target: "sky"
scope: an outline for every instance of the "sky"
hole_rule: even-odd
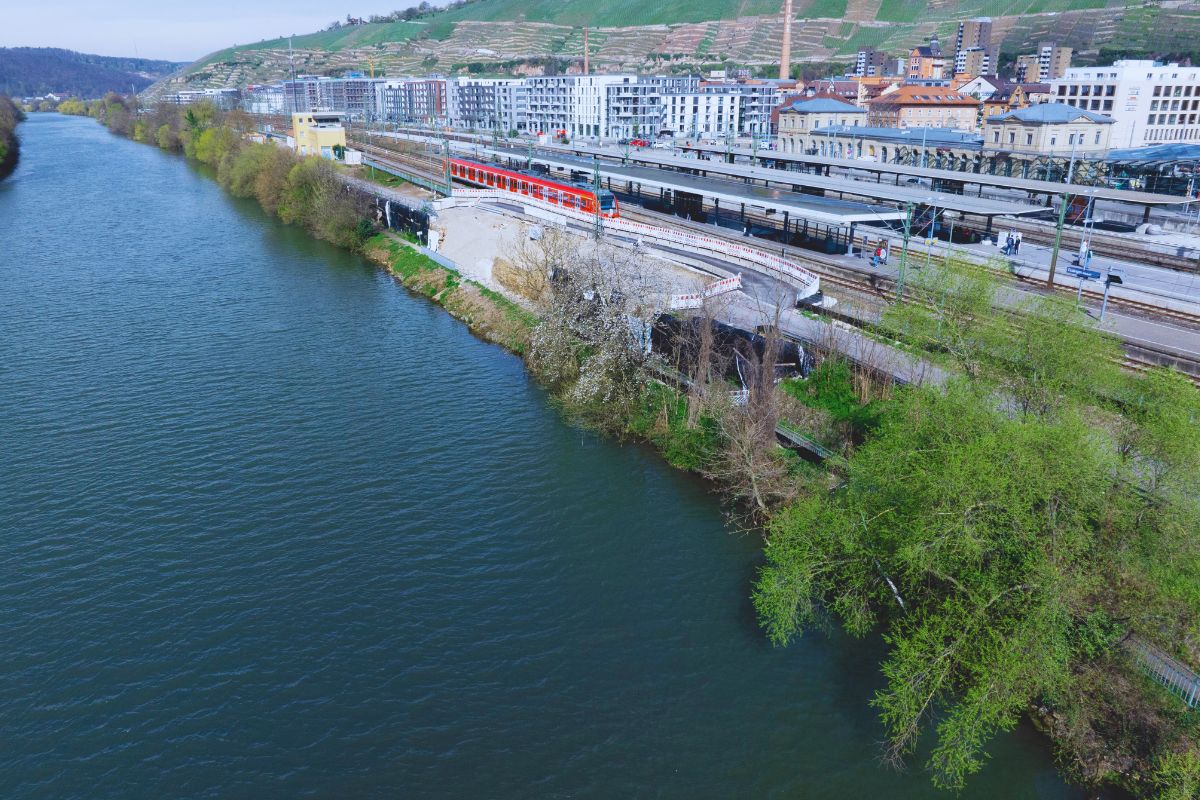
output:
[[[314,32],[347,15],[366,16],[416,5],[420,0],[351,0],[346,4],[324,0],[101,0],[0,0],[0,47],[60,47],[93,54],[190,61],[228,46],[288,35]]]

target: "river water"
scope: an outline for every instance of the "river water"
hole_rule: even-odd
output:
[[[185,160],[113,136],[89,119],[34,114],[22,127],[22,165],[0,189],[0,796],[19,798],[764,798],[939,798],[919,768],[900,775],[876,763],[881,730],[867,703],[878,679],[879,644],[817,634],[786,650],[770,648],[756,627],[747,597],[761,548],[755,537],[731,533],[706,485],[667,467],[647,449],[603,440],[565,425],[513,356],[475,339],[459,324],[364,262],[265,217],[253,203],[235,201]],[[1078,797],[1056,777],[1044,742],[1024,727],[995,743],[993,760],[960,798]]]

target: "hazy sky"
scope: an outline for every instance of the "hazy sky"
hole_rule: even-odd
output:
[[[131,56],[136,53],[142,57],[189,61],[221,48],[294,33],[314,32],[348,13],[361,17],[418,4],[419,0],[348,0],[198,0],[4,0],[0,0],[0,46],[44,46],[65,48],[104,55]]]

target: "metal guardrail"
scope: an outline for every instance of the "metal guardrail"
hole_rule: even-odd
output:
[[[688,248],[697,248],[728,257],[736,261],[761,267],[801,289],[805,296],[818,293],[820,286],[820,276],[793,262],[748,246],[733,243],[720,238],[665,228],[618,218],[601,218],[601,224],[605,229],[622,232],[641,238]],[[532,197],[488,189],[470,189],[455,187],[451,198],[508,200],[532,205],[575,220],[594,223],[596,216],[564,208]]]
[[[1190,708],[1195,709],[1200,701],[1200,676],[1190,669],[1149,643],[1136,639],[1130,639],[1125,642],[1125,647],[1130,652],[1138,666],[1157,682],[1182,699]]]
[[[431,180],[424,176],[400,168],[393,164],[384,162],[364,154],[362,164],[371,168],[380,170],[389,174],[399,177],[408,182],[425,188],[437,194],[447,194],[445,183]]]

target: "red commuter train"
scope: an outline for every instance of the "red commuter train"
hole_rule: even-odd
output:
[[[486,164],[451,157],[449,161],[451,176],[465,182],[529,197],[555,205],[589,214],[596,214],[598,203],[600,216],[607,218],[619,218],[619,208],[616,198],[611,191],[602,188],[598,191],[591,187],[567,184]]]

